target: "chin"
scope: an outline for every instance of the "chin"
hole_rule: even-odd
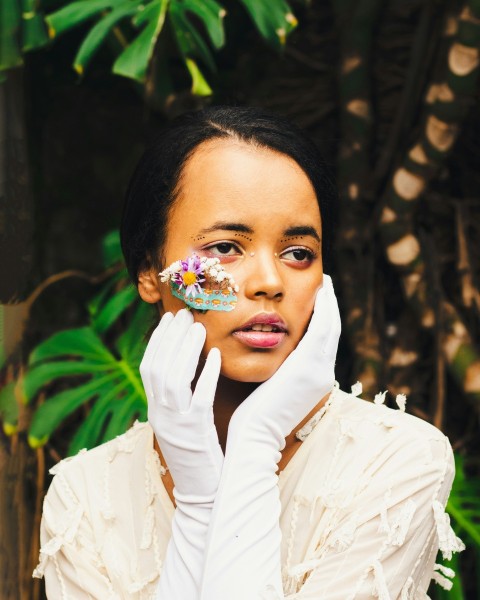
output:
[[[246,383],[261,383],[269,379],[278,369],[284,360],[276,357],[256,354],[247,360],[237,362],[223,361],[221,372],[223,376],[231,380]]]

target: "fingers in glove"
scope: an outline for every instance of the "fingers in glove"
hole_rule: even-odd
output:
[[[165,391],[167,395],[169,405],[177,410],[181,412],[189,411],[192,397],[191,385],[197,369],[199,360],[206,336],[206,331],[204,326],[199,323],[193,323],[189,328],[180,347],[168,373],[165,374]]]
[[[330,277],[330,282],[326,289],[327,300],[327,311],[330,324],[329,334],[324,349],[324,353],[328,356],[335,360],[338,348],[339,339],[341,332],[341,322],[338,304]]]
[[[329,354],[336,338],[338,346],[339,329],[340,321],[338,310],[338,306],[333,288],[333,284],[330,275],[323,274],[323,286],[318,290],[315,301],[313,314],[306,332],[302,341],[303,345],[307,346],[312,350],[320,351],[324,354]]]
[[[184,341],[186,333],[193,322],[193,317],[189,311],[182,308],[174,317],[171,321],[156,345],[154,355],[150,365],[149,371],[146,375],[149,380],[149,384],[154,396],[164,403],[165,401],[165,381],[167,376],[171,371],[172,365],[178,353],[179,348]]]
[[[205,365],[197,382],[192,400],[192,407],[206,407],[210,408],[213,404],[221,368],[221,354],[219,348],[212,348],[207,357]]]
[[[150,374],[154,358],[158,348],[167,329],[174,318],[173,314],[167,311],[163,316],[152,334],[148,343],[139,368],[145,388],[145,392],[149,398],[152,392]]]

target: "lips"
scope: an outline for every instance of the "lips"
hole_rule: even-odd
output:
[[[281,344],[287,335],[287,326],[281,317],[274,313],[262,313],[255,316],[233,332],[236,339],[247,346],[257,348],[272,348]]]

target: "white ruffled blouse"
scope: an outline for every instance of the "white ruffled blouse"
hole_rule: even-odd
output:
[[[453,454],[448,439],[433,426],[400,410],[393,410],[381,404],[370,403],[340,390],[336,386],[326,407],[318,412],[297,435],[304,442],[279,476],[281,507],[283,595],[289,600],[360,600],[370,598],[382,600],[424,600],[432,578],[445,587],[451,586],[452,571],[436,563],[438,548],[446,559],[464,547],[451,528],[448,515],[444,511],[454,476]],[[148,423],[137,422],[128,432],[105,444],[62,461],[50,470],[54,477],[44,501],[41,534],[40,560],[33,577],[45,577],[47,596],[53,600],[153,600],[170,536],[174,507],[162,482],[163,468],[154,449],[152,430]]]

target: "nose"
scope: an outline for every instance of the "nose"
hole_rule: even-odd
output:
[[[246,277],[245,292],[246,298],[255,299],[264,297],[278,301],[282,299],[285,293],[284,284],[280,271],[281,264],[272,251],[259,252],[257,251],[254,257],[248,257]]]

